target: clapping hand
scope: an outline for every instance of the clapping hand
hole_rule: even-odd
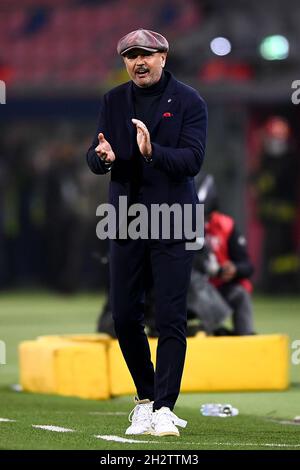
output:
[[[103,133],[99,133],[98,137],[99,143],[97,147],[96,146],[95,151],[100,159],[106,163],[112,163],[115,159],[116,158],[114,153],[109,143],[105,138]]]
[[[137,119],[132,119],[133,124],[135,124],[137,129],[137,143],[141,154],[146,158],[150,159],[152,155],[152,148],[149,131],[148,130],[145,124],[141,121]]]

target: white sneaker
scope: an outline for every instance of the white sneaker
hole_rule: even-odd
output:
[[[188,422],[179,418],[167,407],[163,407],[156,411],[152,413],[152,422],[151,427],[152,429],[151,434],[155,436],[169,436],[167,435],[179,436],[180,434],[176,426],[179,426],[185,428]]]
[[[153,400],[151,403],[149,399],[141,400],[137,399],[139,398],[135,398],[134,401],[136,405],[129,415],[129,421],[131,424],[127,429],[125,433],[127,435],[151,434],[151,428],[153,405]]]

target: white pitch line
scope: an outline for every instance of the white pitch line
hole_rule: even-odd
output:
[[[112,441],[126,443],[158,443],[158,441],[139,440],[133,439],[122,438],[122,437],[111,435],[96,435],[95,437],[98,439],[102,439],[108,441]]]
[[[203,442],[202,444],[212,445],[227,446],[239,447],[244,446],[266,447],[292,447],[299,448],[300,444],[290,444],[282,443],[284,444],[270,443],[238,443],[218,442],[212,443],[206,442],[208,443]],[[188,443],[191,444],[197,444],[195,443]],[[198,445],[200,444],[199,442]]]
[[[37,428],[46,430],[54,432],[59,432],[63,433],[70,432],[75,432],[75,430],[67,428],[57,426],[49,425],[32,425],[33,428]]]
[[[299,448],[300,444],[290,444],[282,443],[284,444],[270,443],[243,443],[217,442],[191,442],[181,441],[179,445],[190,445],[199,446],[203,445],[218,446],[224,446],[241,447],[245,446],[250,447],[248,446],[255,447],[282,447]],[[129,439],[117,436],[111,435],[95,435],[95,438],[104,440],[108,441],[112,441],[124,443],[133,443],[162,444],[160,443],[167,444],[174,444],[178,442],[177,440],[171,441],[165,441],[164,438],[158,441],[150,440],[145,440]]]
[[[232,443],[228,442],[188,442],[184,441],[179,444],[184,445],[190,445],[199,446],[203,445],[218,446],[247,447],[259,447],[296,448],[300,448],[300,444],[274,443],[240,443],[236,442]],[[152,440],[147,440],[129,439],[117,436],[111,435],[95,435],[94,437],[98,439],[102,439],[108,441],[112,441],[124,443],[137,443],[156,444],[160,443],[167,444],[174,444],[178,440],[170,441],[166,441],[162,439],[158,441]],[[54,432],[59,432],[63,433],[70,432],[76,432],[76,430],[57,426],[49,425],[32,425],[33,428],[37,428]],[[16,420],[5,418],[0,418],[0,422],[16,422]]]
[[[284,425],[287,425],[300,426],[300,421],[284,420],[268,419],[267,421],[276,423]]]

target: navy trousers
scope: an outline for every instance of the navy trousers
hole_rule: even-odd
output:
[[[110,261],[111,303],[116,332],[123,355],[135,384],[139,399],[149,399],[154,401],[154,410],[166,406],[173,409],[179,393],[184,364],[186,349],[186,304],[187,292],[190,280],[193,256],[193,251],[185,251],[185,242],[164,243],[152,240],[110,240]],[[146,277],[146,264],[149,260],[151,264],[155,301],[156,325],[159,335],[156,359],[156,368],[155,372],[151,361],[148,341],[144,331],[143,316],[143,308]]]

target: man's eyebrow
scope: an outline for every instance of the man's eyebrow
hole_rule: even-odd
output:
[[[127,54],[127,57],[130,58],[136,57],[140,55],[143,56],[149,56],[154,54],[154,52],[150,52],[149,50],[149,52],[145,51],[146,52],[137,53],[139,52],[135,53]]]

